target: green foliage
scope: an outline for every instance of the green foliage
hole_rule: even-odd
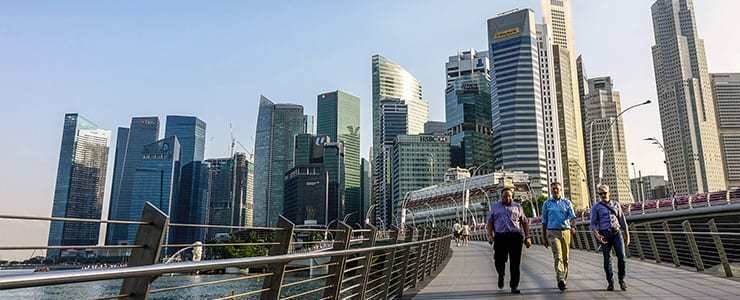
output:
[[[239,258],[246,257],[263,256],[267,255],[269,249],[269,245],[231,245],[223,247],[213,247],[210,252],[210,257],[215,259],[222,258]],[[225,243],[262,243],[266,241],[257,237],[256,233],[252,232],[242,238],[237,238],[233,237]],[[217,242],[211,241],[207,243],[215,243]]]
[[[526,216],[529,217],[533,217],[532,205],[532,201],[526,200],[521,203],[523,209]],[[536,209],[538,213],[538,217],[542,206],[546,200],[548,198],[544,196],[538,196],[534,202],[536,203]]]

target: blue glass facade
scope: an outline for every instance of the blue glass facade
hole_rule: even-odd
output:
[[[137,220],[140,216],[140,212],[132,212],[132,193],[136,176],[136,171],[140,166],[143,151],[145,146],[154,143],[158,140],[159,128],[159,122],[158,117],[134,117],[131,121],[125,150],[117,146],[116,160],[115,165],[121,166],[120,181],[114,181],[112,190],[118,194],[112,195],[108,219],[117,220]],[[108,224],[106,239],[106,244],[112,245],[119,244],[123,244],[129,242],[127,225],[119,224]],[[119,155],[118,151],[124,150],[124,155]],[[122,162],[118,159],[122,157]]]
[[[98,129],[96,125],[77,114],[66,114],[63,130],[52,211],[52,217],[60,217],[94,219],[99,219],[101,215],[109,146],[110,132],[102,129]],[[99,229],[100,225],[95,223],[63,222],[55,221],[50,224],[48,246],[75,245],[94,245],[98,243]],[[51,258],[57,257],[62,254],[60,250],[49,250],[47,256]]]
[[[196,117],[188,116],[166,116],[166,122],[165,137],[176,136],[181,146],[181,163],[183,166],[192,161],[203,161],[204,157],[206,127],[206,123]]]
[[[303,106],[291,104],[276,104],[263,96],[260,100],[255,141],[255,172],[260,175],[254,177],[254,226],[275,226],[279,215],[283,212],[283,190],[285,173],[294,166],[293,153],[295,136],[304,132],[304,123]]]
[[[178,196],[180,167],[179,162],[180,146],[176,136],[172,136],[148,145],[144,146],[140,158],[139,166],[135,170],[133,181],[133,186],[131,191],[130,214],[133,220],[138,220],[146,202],[150,202],[166,214],[170,215],[173,202]],[[138,229],[138,225],[129,225],[127,229],[127,239],[129,244],[133,244]]]
[[[491,103],[493,135],[493,148],[494,168],[523,171],[531,177],[533,189],[547,189],[547,166],[544,135],[543,112],[541,97],[539,58],[533,10],[526,9],[511,12],[488,20],[489,55],[493,66],[491,74]]]

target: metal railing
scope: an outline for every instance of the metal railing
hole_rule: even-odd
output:
[[[701,272],[711,271],[712,274],[729,277],[738,275],[733,273],[732,264],[740,264],[740,225],[735,218],[720,218],[688,220],[681,218],[644,222],[633,222],[629,224],[631,242],[625,249],[627,256],[645,261],[651,261],[670,264],[676,267],[689,267]],[[601,247],[589,229],[589,223],[579,223],[576,227],[576,232],[571,238],[571,247],[579,250],[601,252]],[[542,227],[539,223],[530,225],[533,243],[537,245],[543,245]],[[478,231],[474,237],[479,240],[487,240],[486,232]]]
[[[127,267],[123,268],[44,272],[0,277],[0,290],[57,285],[119,279],[123,279],[118,293],[96,299],[146,299],[149,295],[199,287],[238,283],[243,290],[233,290],[214,299],[236,299],[249,298],[272,299],[382,299],[401,298],[404,292],[430,276],[449,256],[450,235],[448,231],[431,228],[381,231],[371,225],[364,229],[355,229],[342,222],[334,229],[300,228],[281,216],[276,227],[238,227],[240,229],[256,229],[272,232],[269,241],[254,243],[230,243],[204,244],[208,247],[243,246],[260,246],[269,248],[266,256],[220,259],[192,262],[158,263],[164,248],[171,247],[178,248],[190,246],[189,244],[164,244],[164,238],[169,228],[176,226],[198,227],[198,224],[170,224],[167,216],[148,202],[142,212],[141,221],[122,221],[0,215],[1,219],[132,224],[139,226],[134,245],[28,246],[1,246],[0,250],[39,249],[131,249]],[[192,274],[228,268],[248,268],[252,273],[235,277],[181,285],[152,288],[152,283],[166,274]],[[332,240],[300,240],[296,234],[331,233]],[[237,227],[233,226],[205,225],[211,227]]]

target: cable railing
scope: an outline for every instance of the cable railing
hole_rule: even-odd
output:
[[[87,269],[60,272],[54,271],[17,275],[0,276],[0,290],[6,290],[122,279],[118,293],[111,295],[96,295],[94,299],[146,299],[149,295],[163,293],[177,293],[184,289],[198,289],[211,286],[228,286],[231,292],[205,298],[218,299],[238,299],[249,298],[272,299],[380,299],[401,298],[404,292],[430,276],[449,256],[450,233],[446,231],[432,228],[397,230],[379,230],[371,225],[364,229],[356,229],[340,221],[336,229],[302,228],[281,217],[276,227],[253,227],[205,225],[210,228],[251,229],[269,232],[269,238],[258,242],[218,242],[197,245],[208,248],[257,246],[265,250],[264,255],[258,256],[164,263],[160,257],[168,248],[181,249],[196,246],[188,243],[166,243],[165,238],[171,227],[198,227],[198,224],[168,223],[168,217],[148,202],[139,221],[94,220],[88,219],[0,215],[0,219],[128,224],[139,226],[134,245],[15,246],[0,246],[0,250],[89,249],[93,250],[120,249],[130,250],[126,266],[117,268]],[[235,267],[245,271],[235,277],[164,286],[156,281],[171,275],[192,275]]]
[[[716,275],[722,275],[729,277],[735,276],[732,265],[740,263],[740,223],[735,222],[737,215],[729,215],[706,219],[666,219],[657,221],[637,222],[628,223],[631,242],[625,249],[627,256],[645,261],[650,261],[663,264],[670,264],[676,267],[688,267],[693,268],[700,272],[710,272]],[[601,246],[591,232],[587,222],[581,222],[576,227],[576,232],[571,238],[571,247],[580,250],[601,252]],[[542,228],[537,223],[533,223],[530,227],[533,243],[539,245],[543,244]],[[485,231],[476,231],[474,239],[485,241],[487,239]]]

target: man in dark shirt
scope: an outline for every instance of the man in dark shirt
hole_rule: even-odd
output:
[[[598,193],[601,200],[592,207],[591,213],[590,228],[597,241],[602,244],[601,248],[604,260],[604,268],[608,285],[607,290],[612,291],[614,290],[612,265],[611,260],[611,251],[614,247],[618,261],[618,278],[621,290],[626,290],[626,285],[624,281],[626,273],[625,266],[625,244],[629,245],[630,241],[629,232],[625,217],[618,202],[609,200],[609,186],[601,184],[598,188]],[[622,233],[625,235],[623,240]]]
[[[494,255],[495,267],[498,274],[498,286],[500,290],[504,285],[505,268],[507,259],[511,258],[510,267],[510,286],[512,294],[519,294],[518,286],[520,278],[520,266],[522,247],[523,241],[528,249],[532,243],[529,237],[529,229],[527,219],[523,212],[521,205],[512,201],[513,191],[510,187],[505,187],[501,193],[501,200],[492,205],[490,214],[487,223],[488,242],[494,246]]]

